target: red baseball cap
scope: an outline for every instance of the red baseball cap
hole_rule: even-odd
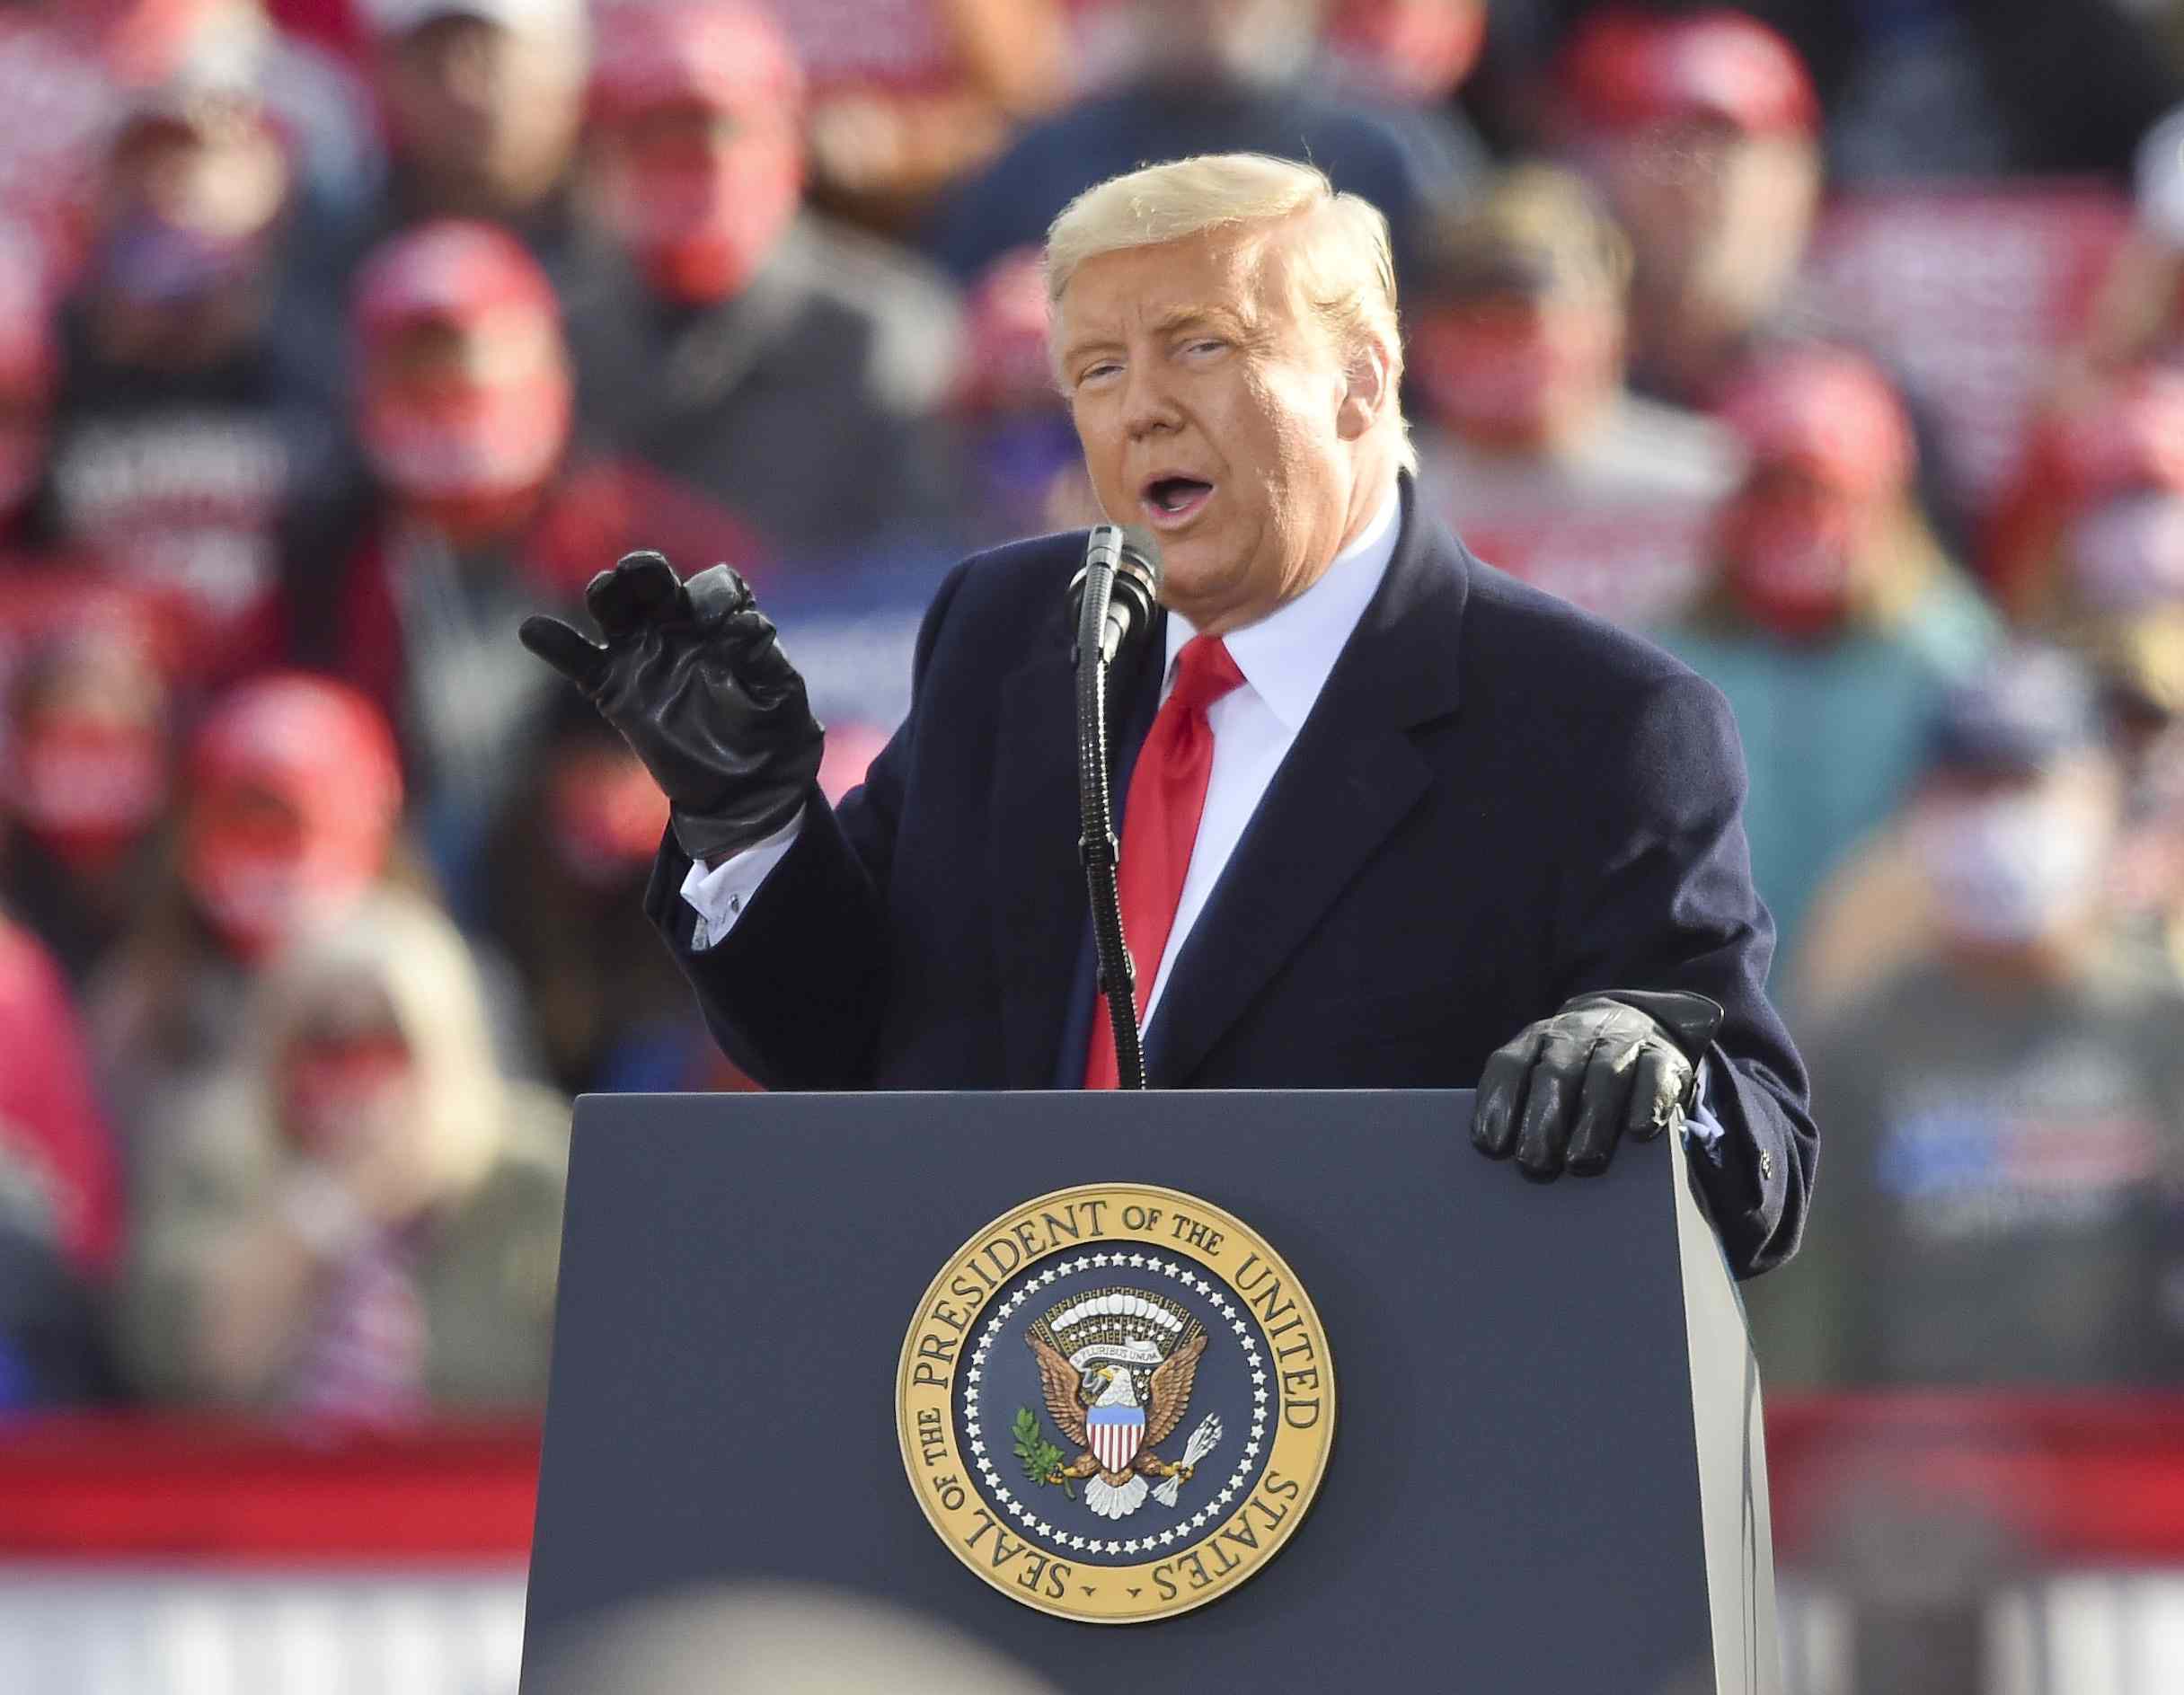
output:
[[[253,786],[291,798],[305,817],[364,836],[383,838],[393,830],[402,808],[402,784],[393,738],[384,716],[368,699],[345,684],[307,673],[276,674],[243,684],[216,704],[192,738],[188,764],[190,786],[199,796]]]
[[[1751,135],[1811,135],[1818,126],[1819,107],[1808,70],[1792,46],[1772,28],[1729,8],[1666,17],[1618,9],[1596,13],[1581,25],[1562,57],[1560,85],[1583,124],[1618,132],[1668,119],[1714,119]]]
[[[526,248],[508,233],[483,223],[447,220],[429,224],[383,243],[367,260],[355,296],[358,332],[367,346],[378,346],[403,328],[422,321],[468,322],[505,306],[521,306],[559,322],[558,303],[547,276]]]
[[[670,0],[667,4],[618,5],[602,15],[589,86],[593,120],[613,122],[664,106],[687,103],[725,112],[766,102],[793,109],[801,102],[802,73],[787,37],[769,13],[735,0],[703,4]]]
[[[1825,482],[1864,498],[1900,490],[1909,481],[1917,458],[1908,417],[1889,382],[1866,358],[1844,349],[1816,346],[1790,349],[1766,358],[1732,380],[1716,411],[1736,432],[1755,463],[1791,463],[1801,465]]]

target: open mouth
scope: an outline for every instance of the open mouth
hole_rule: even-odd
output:
[[[1165,528],[1188,519],[1202,507],[1214,492],[1214,485],[1208,481],[1183,475],[1163,475],[1149,480],[1141,491],[1141,503],[1156,527]]]

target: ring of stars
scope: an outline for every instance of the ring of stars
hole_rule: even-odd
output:
[[[1187,1538],[1180,1525],[1143,1538],[1118,1541],[1061,1532],[1004,1487],[987,1452],[977,1403],[985,1359],[1012,1315],[1039,1290],[1068,1274],[1110,1267],[1137,1269],[1165,1276],[1208,1299],[1239,1339],[1250,1365],[1254,1396],[1251,1433],[1236,1468],[1223,1488],[1185,1522],[1196,1529],[1222,1517],[1221,1509],[1242,1492],[1264,1443],[1269,1398],[1264,1363],[1248,1321],[1225,1291],[1186,1265],[1140,1253],[1103,1252],[1055,1264],[1028,1280],[995,1311],[979,1335],[965,1378],[964,1411],[970,1454],[995,1502],[1029,1530],[1059,1548],[1112,1555],[1150,1552]]]

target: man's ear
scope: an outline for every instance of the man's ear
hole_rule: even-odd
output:
[[[1345,371],[1345,384],[1338,411],[1338,434],[1343,440],[1354,441],[1363,438],[1396,402],[1393,362],[1386,349],[1375,339],[1362,340]]]

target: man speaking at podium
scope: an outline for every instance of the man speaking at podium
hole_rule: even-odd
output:
[[[1799,1239],[1817,1151],[1803,1067],[1763,990],[1773,935],[1748,875],[1740,744],[1720,694],[1658,650],[1486,567],[1419,509],[1398,395],[1402,362],[1385,220],[1311,167],[1237,154],[1147,167],[1087,190],[1055,221],[1047,251],[1055,363],[1103,510],[1154,535],[1164,562],[1160,615],[1116,687],[1122,899],[1152,1085],[1171,1088],[1480,1087],[1472,1141],[1537,1180],[1603,1170],[1621,1140],[1684,1128],[1731,1267],[1748,1276],[1785,1259]],[[1101,1016],[1078,838],[1072,639],[1065,592],[1085,552],[1081,534],[1019,542],[963,562],[939,589],[917,641],[911,711],[858,790],[831,808],[815,787],[822,734],[771,625],[726,567],[680,582],[658,554],[633,554],[594,581],[587,599],[606,646],[550,619],[526,622],[525,642],[581,686],[647,763],[674,806],[647,905],[690,977],[723,1048],[767,1087],[833,1090],[1113,1087],[1115,1048]]]

